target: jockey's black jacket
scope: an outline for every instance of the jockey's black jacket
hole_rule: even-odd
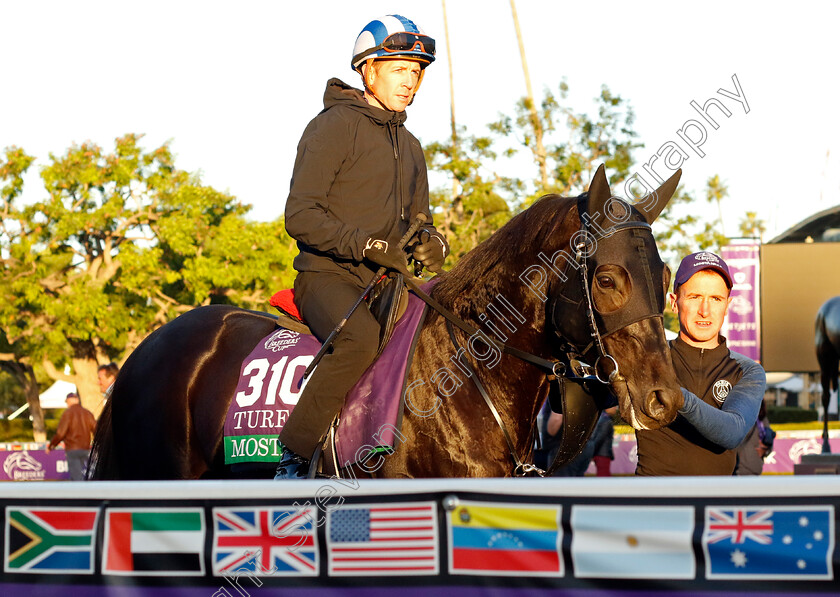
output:
[[[725,448],[707,439],[683,415],[678,415],[674,423],[657,430],[637,430],[638,454],[637,475],[669,476],[674,475],[732,475],[736,462],[735,450]],[[721,408],[732,388],[736,386],[744,374],[741,363],[734,357],[723,338],[716,348],[706,349],[690,346],[679,337],[669,342],[672,360],[679,384],[711,406]]]
[[[420,143],[405,127],[406,113],[388,111],[367,104],[361,92],[334,78],[328,81],[324,97],[324,110],[309,123],[300,140],[285,211],[286,230],[297,242],[300,252],[293,263],[296,271],[351,274],[363,288],[375,272],[363,260],[364,243],[371,237],[397,243],[418,213],[424,213],[431,225],[426,165]]]

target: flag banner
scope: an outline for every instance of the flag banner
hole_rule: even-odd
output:
[[[368,504],[341,507],[327,512],[327,535],[328,571],[330,576],[383,576],[436,575],[439,570],[439,556],[436,506],[434,502],[416,503]]]
[[[43,508],[10,506],[6,508],[4,558],[4,572],[40,574],[93,574],[94,536],[98,513],[98,508]]]
[[[131,483],[16,484],[0,497],[0,530],[3,534],[4,564],[0,571],[0,595],[114,597],[113,593],[161,597],[308,596],[385,597],[386,593],[416,597],[431,595],[534,597],[538,595],[642,597],[716,597],[765,594],[774,597],[814,597],[836,595],[840,568],[837,483],[826,474],[744,479],[736,477],[661,479],[430,479],[394,480],[319,479],[288,484],[257,480]]]
[[[102,574],[129,576],[196,576],[205,574],[203,557],[205,532],[204,514],[202,508],[108,508],[106,512],[102,570]]]
[[[215,576],[234,575],[240,571],[257,576],[317,576],[319,572],[319,561],[317,535],[317,508],[313,507],[295,508],[213,508],[214,533],[212,555],[212,569]]]
[[[696,572],[695,559],[692,544],[692,536],[694,528],[694,509],[690,507],[648,506],[599,506],[573,505],[571,513],[571,527],[572,533],[571,552],[575,577],[587,578],[694,579]]]
[[[557,506],[539,506],[528,504],[460,501],[455,509],[447,514],[449,569],[451,574],[517,576],[563,576],[563,562],[560,552],[562,541],[562,532],[560,524],[561,508]]]
[[[706,561],[706,577],[710,579],[811,579],[832,580],[833,574],[831,558],[834,550],[834,507],[827,506],[777,506],[767,507],[749,506],[737,508],[723,507],[706,507],[704,531],[702,542]]]

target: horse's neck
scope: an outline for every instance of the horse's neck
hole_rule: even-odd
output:
[[[545,303],[518,278],[514,277],[508,284],[488,283],[478,283],[471,289],[470,294],[484,299],[462,305],[457,314],[470,323],[489,338],[526,352],[550,359],[551,352],[547,337]],[[533,364],[501,352],[497,363],[490,357],[483,359],[472,359],[479,382],[483,385],[501,416],[516,446],[518,455],[524,459],[538,413],[546,394],[546,373]]]
[[[546,358],[552,357],[546,318],[546,305],[549,288],[559,283],[558,275],[545,263],[560,249],[569,250],[571,236],[580,226],[574,199],[556,197],[529,209],[529,214],[520,214],[484,244],[463,258],[454,270],[445,275],[433,292],[442,303],[489,337],[521,350]],[[494,367],[482,367],[479,363],[476,373],[491,395],[508,426],[521,456],[527,446],[536,417],[547,392],[546,373],[534,365],[505,354]],[[543,276],[544,286],[535,283],[529,273],[538,273]],[[523,251],[524,242],[534,247]]]

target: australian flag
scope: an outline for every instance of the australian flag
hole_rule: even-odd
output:
[[[710,579],[818,579],[831,580],[833,576],[831,561],[834,547],[833,506],[771,507],[751,507],[741,508],[706,508],[704,531],[702,543],[706,559],[706,577]]]

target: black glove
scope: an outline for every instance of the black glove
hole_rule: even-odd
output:
[[[367,240],[363,253],[364,258],[376,264],[398,272],[411,277],[408,266],[406,253],[398,247],[396,242],[390,242],[383,240],[371,238]]]
[[[445,239],[439,232],[434,229],[426,228],[419,233],[419,243],[414,246],[412,256],[414,260],[420,263],[427,269],[432,272],[436,273],[441,271],[446,257],[449,252],[449,247]]]

